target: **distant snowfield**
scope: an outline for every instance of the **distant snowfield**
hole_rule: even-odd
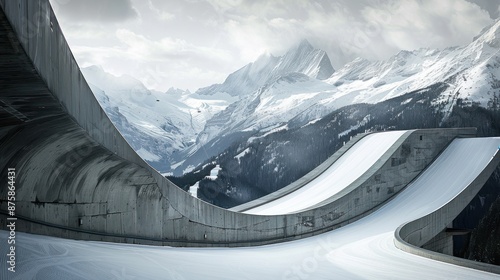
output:
[[[370,215],[339,229],[313,237],[279,244],[245,248],[179,248],[69,240],[29,234],[18,232],[16,236],[16,273],[8,272],[4,264],[0,273],[1,279],[48,279],[52,280],[69,279],[419,279],[499,279],[497,275],[435,261],[400,251],[394,245],[394,230],[403,223],[416,219],[436,210],[457,195],[481,172],[498,150],[500,138],[456,139],[427,170],[403,191],[388,203]],[[5,245],[1,247],[0,262],[6,263]],[[8,232],[0,231],[1,241],[6,242]]]

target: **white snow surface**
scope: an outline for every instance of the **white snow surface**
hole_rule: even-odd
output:
[[[219,166],[221,165],[217,165],[210,171],[210,175],[206,176],[205,178],[213,180],[216,180],[221,169],[223,169]]]
[[[194,197],[198,197],[199,181],[197,182],[193,185],[189,187],[189,193]]]
[[[323,173],[301,188],[289,194],[265,204],[248,210],[244,212],[248,214],[267,215],[275,215],[286,214],[300,211],[314,206],[326,200],[344,189],[366,172],[375,163],[384,155],[387,151],[406,131],[393,131],[389,132],[377,133],[370,134],[364,137],[348,150]]]
[[[0,273],[3,279],[48,279],[52,280],[73,279],[268,279],[462,279],[498,279],[498,275],[436,261],[403,252],[394,246],[394,232],[398,226],[437,210],[456,196],[481,172],[498,150],[500,138],[455,139],[432,165],[404,190],[385,205],[371,214],[349,225],[320,235],[295,241],[271,245],[243,248],[178,248],[72,240],[16,232],[16,273],[11,273],[4,269]],[[5,243],[9,232],[2,230],[0,235]],[[0,261],[6,264],[6,254],[4,250],[0,256]]]

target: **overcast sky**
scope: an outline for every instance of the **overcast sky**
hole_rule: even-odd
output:
[[[66,37],[77,60],[81,67],[97,64],[115,75],[128,74],[140,80],[149,88],[165,91],[170,87],[193,90],[216,83],[221,83],[231,73],[257,58],[261,54],[267,51],[275,55],[282,55],[284,51],[302,39],[307,39],[317,48],[326,50],[335,69],[357,57],[361,57],[373,60],[386,59],[400,50],[411,50],[423,47],[438,48],[467,44],[485,27],[498,18],[500,10],[500,0],[336,0],[301,1],[297,0],[167,0],[50,0]]]

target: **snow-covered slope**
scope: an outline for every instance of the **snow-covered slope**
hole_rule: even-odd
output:
[[[244,135],[253,134],[257,136],[273,131],[299,125],[303,125],[318,119],[343,106],[360,103],[369,103],[374,104],[445,81],[449,88],[433,102],[439,110],[443,110],[445,118],[449,115],[454,105],[470,106],[474,103],[486,107],[499,107],[498,100],[500,93],[500,20],[491,26],[486,28],[468,45],[461,47],[451,47],[443,50],[423,49],[408,51],[404,50],[385,61],[370,61],[358,58],[335,72],[328,79],[322,79],[327,68],[323,63],[327,57],[304,41],[281,57],[263,55],[255,62],[230,75],[223,84],[200,89],[198,93],[209,95],[218,92],[228,92],[233,95],[240,95],[240,99],[209,120],[197,139],[196,145],[190,147],[188,155],[195,155],[200,148],[207,154],[216,147],[232,144],[229,138],[240,138]],[[189,165],[197,165],[193,161]]]
[[[330,96],[335,90],[332,86],[324,82],[299,73],[292,73],[279,78],[272,84],[262,87],[257,91],[234,103],[208,121],[203,131],[198,139],[198,143],[209,141],[223,133],[231,133],[237,131],[252,131],[256,132],[273,128],[278,124],[286,122],[300,113],[306,108],[313,105]]]
[[[99,66],[91,66],[81,70],[99,102],[115,125],[140,156],[161,172],[169,172],[171,168],[170,163],[176,161],[176,152],[185,149],[194,143],[198,133],[203,129],[205,122],[218,112],[222,110],[232,101],[232,97],[225,94],[219,94],[212,96],[202,96],[185,91],[172,88],[165,93],[148,90],[141,82],[129,76],[117,77],[105,72]]]
[[[344,101],[339,103],[358,103],[362,102],[375,103],[412,91],[420,89],[439,82],[446,82],[450,85],[450,89],[442,98],[441,102],[454,103],[459,99],[472,102],[479,102],[481,106],[487,107],[489,102],[498,86],[500,59],[499,53],[500,47],[500,21],[487,28],[468,45],[463,47],[454,47],[441,50],[421,49],[413,51],[402,51],[388,60],[371,62],[363,59],[357,59],[336,72],[326,81],[338,87],[338,98]],[[451,94],[455,98],[449,98]]]

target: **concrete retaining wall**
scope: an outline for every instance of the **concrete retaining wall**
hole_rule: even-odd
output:
[[[373,212],[398,193],[430,164],[449,143],[456,137],[473,137],[476,133],[475,129],[425,129],[421,130],[408,131],[365,173],[346,188],[315,208],[295,214],[301,216],[310,223],[323,225],[324,229],[333,229],[355,221]]]
[[[410,253],[432,259],[463,266],[495,273],[500,274],[500,266],[491,265],[451,256],[421,248],[424,245],[430,249],[432,244],[428,241],[433,241],[437,244],[435,248],[440,249],[446,253],[446,244],[450,242],[451,236],[446,237],[445,229],[463,209],[476,195],[491,175],[500,162],[500,154],[498,151],[495,156],[477,178],[461,193],[444,206],[432,213],[414,221],[405,224],[399,227],[395,233],[395,244],[397,248]]]
[[[0,92],[2,103],[2,114],[8,122],[0,124],[0,178],[6,178],[7,168],[16,168],[16,216],[26,219],[18,223],[18,230],[42,234],[82,239],[181,246],[239,246],[263,244],[295,239],[320,233],[350,222],[370,212],[398,192],[432,161],[437,154],[455,137],[475,135],[475,129],[421,130],[410,132],[390,149],[376,165],[345,192],[321,207],[294,214],[274,216],[254,216],[226,210],[206,203],[193,197],[174,185],[142,160],[118,132],[99,105],[82,76],[47,0],[30,1],[26,0],[14,1],[0,0],[0,5],[6,16],[1,13],[0,42],[1,62],[0,74],[6,86]],[[4,213],[7,208],[6,191],[3,187],[0,191],[0,208]],[[0,219],[0,226],[4,226],[5,219]]]

